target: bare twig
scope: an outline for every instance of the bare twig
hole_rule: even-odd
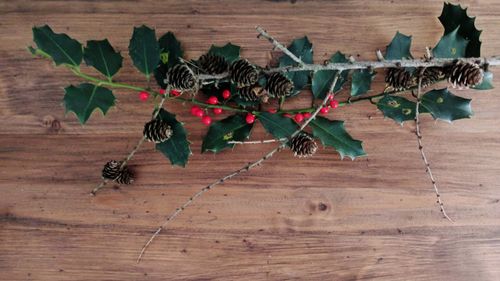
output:
[[[266,32],[262,27],[258,26],[257,25],[256,29],[259,33],[258,38],[262,37],[268,40],[274,47],[279,49],[289,57],[296,62],[301,66],[305,66],[306,65],[301,59],[296,56],[283,45]]]
[[[266,140],[248,141],[229,141],[226,143],[231,144],[263,144],[272,143],[280,141],[284,141],[288,140],[285,138],[281,138],[283,139],[270,139]]]
[[[427,174],[428,174],[434,189],[437,199],[437,204],[439,205],[441,213],[443,214],[444,218],[448,219],[449,221],[454,222],[447,214],[445,210],[444,205],[441,199],[441,196],[438,189],[437,183],[434,177],[428,160],[424,151],[422,140],[422,135],[420,129],[419,111],[419,107],[421,100],[421,92],[422,74],[425,68],[420,71],[418,80],[418,84],[416,97],[415,120],[414,118],[416,128],[415,133],[417,137],[419,151],[420,151],[422,159],[425,165]]]

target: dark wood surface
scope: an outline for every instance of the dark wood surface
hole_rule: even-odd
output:
[[[94,198],[88,192],[99,182],[101,167],[106,161],[123,157],[135,144],[150,113],[151,103],[140,103],[135,92],[117,90],[118,104],[105,118],[96,113],[86,126],[80,126],[72,114],[65,116],[61,103],[64,86],[79,83],[67,70],[40,59],[33,59],[25,47],[32,44],[31,26],[48,23],[57,32],[66,32],[80,41],[106,38],[125,55],[133,26],[145,24],[155,27],[158,34],[171,30],[182,41],[188,57],[196,58],[214,44],[233,43],[242,46],[244,56],[264,66],[268,62],[270,46],[265,40],[256,40],[254,26],[261,25],[283,42],[307,34],[313,43],[316,61],[321,61],[337,50],[366,59],[375,59],[374,50],[385,47],[397,30],[413,36],[413,54],[418,57],[423,55],[425,46],[433,46],[443,32],[438,19],[443,3],[435,1],[227,1],[1,1],[0,6],[0,280],[368,280],[500,280],[500,189],[498,164],[500,160],[500,96],[496,90],[477,92],[465,90],[457,94],[473,98],[474,118],[450,124],[424,117],[422,123],[425,145],[453,223],[443,220],[435,203],[435,196],[423,168],[411,123],[401,126],[383,117],[369,102],[343,107],[329,117],[344,120],[353,137],[363,140],[369,156],[352,161],[343,160],[331,149],[322,150],[311,159],[298,160],[288,152],[280,153],[260,167],[223,184],[207,194],[184,212],[155,241],[140,264],[134,263],[140,248],[168,213],[206,184],[258,157],[273,148],[274,144],[239,147],[218,155],[200,154],[201,138],[207,129],[187,113],[190,105],[168,104],[166,108],[177,113],[189,131],[194,153],[187,168],[172,167],[150,144],[145,145],[131,163],[138,177],[134,185],[117,190],[107,189]],[[500,1],[461,1],[477,19],[477,27],[483,30],[483,55],[500,55]],[[145,85],[127,57],[117,79],[123,82]],[[286,105],[290,108],[309,102],[299,97]],[[260,124],[253,135],[254,140],[266,137]],[[384,87],[379,74],[373,91],[380,91]]]

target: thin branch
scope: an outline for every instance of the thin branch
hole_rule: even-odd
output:
[[[283,139],[270,139],[266,140],[248,141],[229,141],[226,143],[231,144],[261,144],[272,143],[280,141],[284,141],[288,140],[285,138],[281,138]]]
[[[276,48],[280,50],[293,60],[299,64],[300,66],[304,66],[306,65],[301,59],[296,56],[283,45],[266,32],[262,27],[258,26],[257,25],[256,29],[259,33],[258,38],[262,37],[266,39]]]
[[[415,133],[417,137],[419,151],[420,151],[422,159],[425,165],[427,174],[428,174],[434,189],[437,199],[437,204],[439,205],[441,213],[443,214],[444,218],[448,219],[449,221],[454,222],[447,214],[445,210],[444,205],[441,199],[441,196],[438,189],[437,183],[434,177],[428,160],[424,151],[422,140],[422,136],[420,128],[419,112],[419,108],[421,101],[421,92],[422,74],[425,68],[420,71],[420,74],[418,80],[418,84],[416,97],[415,120],[414,118],[416,128]]]

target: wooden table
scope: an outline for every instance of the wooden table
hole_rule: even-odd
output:
[[[207,129],[179,103],[166,105],[186,124],[194,153],[187,168],[171,167],[166,159],[149,144],[144,146],[131,163],[137,174],[136,184],[118,189],[105,189],[94,198],[88,193],[100,180],[100,170],[106,161],[123,157],[136,144],[152,104],[139,102],[135,92],[116,90],[119,102],[106,118],[96,113],[86,126],[80,126],[73,114],[65,115],[62,106],[63,87],[81,82],[65,69],[31,56],[25,47],[32,44],[31,26],[48,23],[57,32],[66,32],[80,41],[106,38],[125,55],[133,26],[145,24],[155,27],[159,35],[171,29],[181,41],[189,58],[197,58],[213,44],[233,43],[242,46],[244,56],[261,65],[267,64],[271,47],[267,41],[256,39],[255,25],[261,25],[283,43],[307,34],[314,45],[315,61],[321,61],[337,50],[365,59],[375,60],[375,49],[385,48],[397,30],[413,36],[413,52],[416,58],[424,55],[424,46],[433,46],[443,33],[438,18],[443,4],[439,1],[277,1],[2,1],[0,7],[0,280],[352,280],[365,279],[388,280],[500,280],[500,188],[499,177],[500,147],[500,96],[497,91],[454,91],[459,95],[473,98],[474,118],[450,124],[422,117],[424,141],[449,214],[456,222],[451,223],[441,218],[432,188],[423,168],[411,122],[402,127],[383,117],[376,107],[367,102],[341,108],[330,114],[331,118],[343,120],[352,136],[362,140],[369,157],[342,161],[332,149],[322,150],[310,160],[296,159],[288,152],[281,152],[262,166],[227,182],[206,194],[175,220],[153,243],[140,264],[135,263],[139,250],[166,215],[206,184],[258,157],[273,148],[274,144],[239,147],[219,154],[200,154],[201,140]],[[500,1],[461,1],[477,19],[477,27],[483,30],[483,55],[500,55]],[[138,85],[146,84],[127,58],[117,80]],[[306,97],[291,100],[287,108],[310,104]],[[256,125],[253,139],[266,138],[262,126]],[[383,88],[381,72],[373,88],[375,93]],[[494,69],[495,76],[500,77],[500,69]]]

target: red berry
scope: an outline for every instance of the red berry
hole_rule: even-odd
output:
[[[160,89],[159,92],[160,95],[164,95],[166,92],[166,90],[164,89]]]
[[[324,115],[328,113],[329,112],[329,108],[327,107],[323,107],[320,109],[320,113]]]
[[[222,92],[222,97],[225,99],[229,99],[231,97],[231,93],[230,90],[226,89]]]
[[[306,119],[310,118],[312,115],[310,112],[305,112],[304,114],[303,112],[303,117]]]
[[[218,103],[218,100],[216,96],[210,96],[207,101],[208,104],[214,105]]]
[[[272,114],[273,114],[277,112],[277,109],[273,108],[272,108],[267,111]]]
[[[294,120],[298,123],[302,122],[304,119],[304,115],[300,113],[298,113],[294,116]]]
[[[209,125],[212,123],[212,120],[210,116],[206,115],[204,117],[203,115],[201,122],[202,120],[202,123],[208,126]]]
[[[195,106],[192,106],[190,111],[191,115],[196,116],[197,116],[198,112],[203,110],[198,106],[194,105]]]
[[[249,112],[246,116],[246,123],[249,124],[253,124],[255,120],[255,115],[254,115],[250,113]]]
[[[205,114],[204,110],[200,108],[194,115],[201,118],[201,116],[202,118]]]
[[[331,100],[330,103],[330,107],[333,109],[337,108],[339,106],[339,102],[336,100]]]
[[[331,93],[327,93],[328,97],[328,100],[333,100],[334,96],[334,94],[330,92]]]
[[[177,97],[177,96],[181,95],[182,92],[178,90],[173,89],[173,90],[170,91],[170,95],[173,96]]]
[[[292,115],[288,113],[284,113],[283,116],[283,117],[292,118],[293,116]]]
[[[150,94],[149,93],[145,91],[141,91],[139,94],[139,99],[142,101],[146,101],[148,98]]]
[[[213,108],[213,112],[216,116],[217,115],[221,114],[223,110],[221,109],[223,108]]]

